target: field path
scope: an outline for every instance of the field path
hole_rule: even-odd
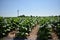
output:
[[[52,39],[53,40],[59,40],[57,34],[54,32],[51,33]]]
[[[27,40],[36,40],[37,38],[37,34],[39,30],[39,27],[41,26],[37,25],[36,25],[29,34],[31,36],[26,37],[29,39]]]

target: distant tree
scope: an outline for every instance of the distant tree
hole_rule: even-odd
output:
[[[20,17],[25,17],[25,15],[19,15],[21,16],[17,16]]]
[[[33,17],[32,14],[31,17]]]

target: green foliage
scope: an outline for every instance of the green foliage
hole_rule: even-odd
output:
[[[0,37],[4,37],[5,36],[7,31],[11,31],[9,30],[15,28],[18,30],[17,35],[17,36],[22,37],[26,37],[27,34],[28,36],[28,34],[32,29],[35,24],[34,21],[36,19],[29,17],[16,17],[6,18],[0,17],[0,32],[1,36]]]
[[[31,17],[27,16],[24,16],[24,15],[20,17],[0,17],[0,36],[1,34],[0,38],[5,36],[7,31],[11,31],[9,30],[15,28],[18,30],[17,35],[17,36],[22,37],[24,37],[25,38],[36,24],[39,24],[40,25],[40,29],[38,33],[38,38],[42,40],[46,39],[47,40],[49,35],[50,35],[51,31],[51,25],[54,25],[56,26],[56,31],[59,36],[60,36],[60,16],[54,16],[44,17],[40,17],[36,16],[38,17],[30,16]],[[55,24],[56,24],[57,25],[55,25]]]

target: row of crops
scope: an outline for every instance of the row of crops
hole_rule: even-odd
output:
[[[50,34],[55,33],[57,36],[59,40],[60,38],[60,17],[43,17],[43,19],[41,19],[40,24],[40,28],[37,35],[38,35],[37,40],[50,40],[48,39],[52,40],[54,37],[51,36],[55,36]],[[42,20],[43,20],[43,21],[42,22]],[[56,40],[56,39],[55,38],[55,40]]]
[[[53,16],[45,17],[41,17],[35,16],[37,17],[33,16],[29,17],[31,16],[25,16],[27,17],[0,17],[0,38],[4,37],[5,35],[6,37],[6,33],[9,31],[11,31],[9,30],[15,28],[19,31],[17,31],[17,36],[19,37],[26,38],[26,37],[31,31],[33,27],[35,27],[36,24],[39,24],[40,26],[40,30],[38,32],[38,36],[37,40],[39,39],[40,40],[41,39],[42,40],[46,39],[47,40],[47,39],[52,37],[51,36],[52,25],[55,25],[53,26],[57,29],[55,30],[58,36],[60,36],[60,31],[59,33],[60,29],[60,16]],[[54,28],[53,27],[53,29],[54,29]]]
[[[38,36],[37,40],[45,40],[52,39],[52,36],[55,36],[50,34],[53,32],[57,34],[55,35],[57,35],[59,40],[60,36],[60,22],[55,22],[53,23],[46,23],[40,27],[40,30],[38,32]]]
[[[36,19],[38,18],[34,17],[7,17],[3,18],[5,17],[0,17],[0,38],[6,36],[6,34],[9,30],[10,32],[10,29],[16,28],[18,30],[17,35],[17,36],[25,38],[29,33],[36,24]]]

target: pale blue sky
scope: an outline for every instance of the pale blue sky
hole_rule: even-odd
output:
[[[22,14],[27,15],[40,16],[47,16],[56,15],[60,15],[60,0],[0,0],[0,16],[4,16],[5,17],[10,16],[8,17],[13,16],[17,16],[17,11],[19,8],[19,15],[24,15]]]

